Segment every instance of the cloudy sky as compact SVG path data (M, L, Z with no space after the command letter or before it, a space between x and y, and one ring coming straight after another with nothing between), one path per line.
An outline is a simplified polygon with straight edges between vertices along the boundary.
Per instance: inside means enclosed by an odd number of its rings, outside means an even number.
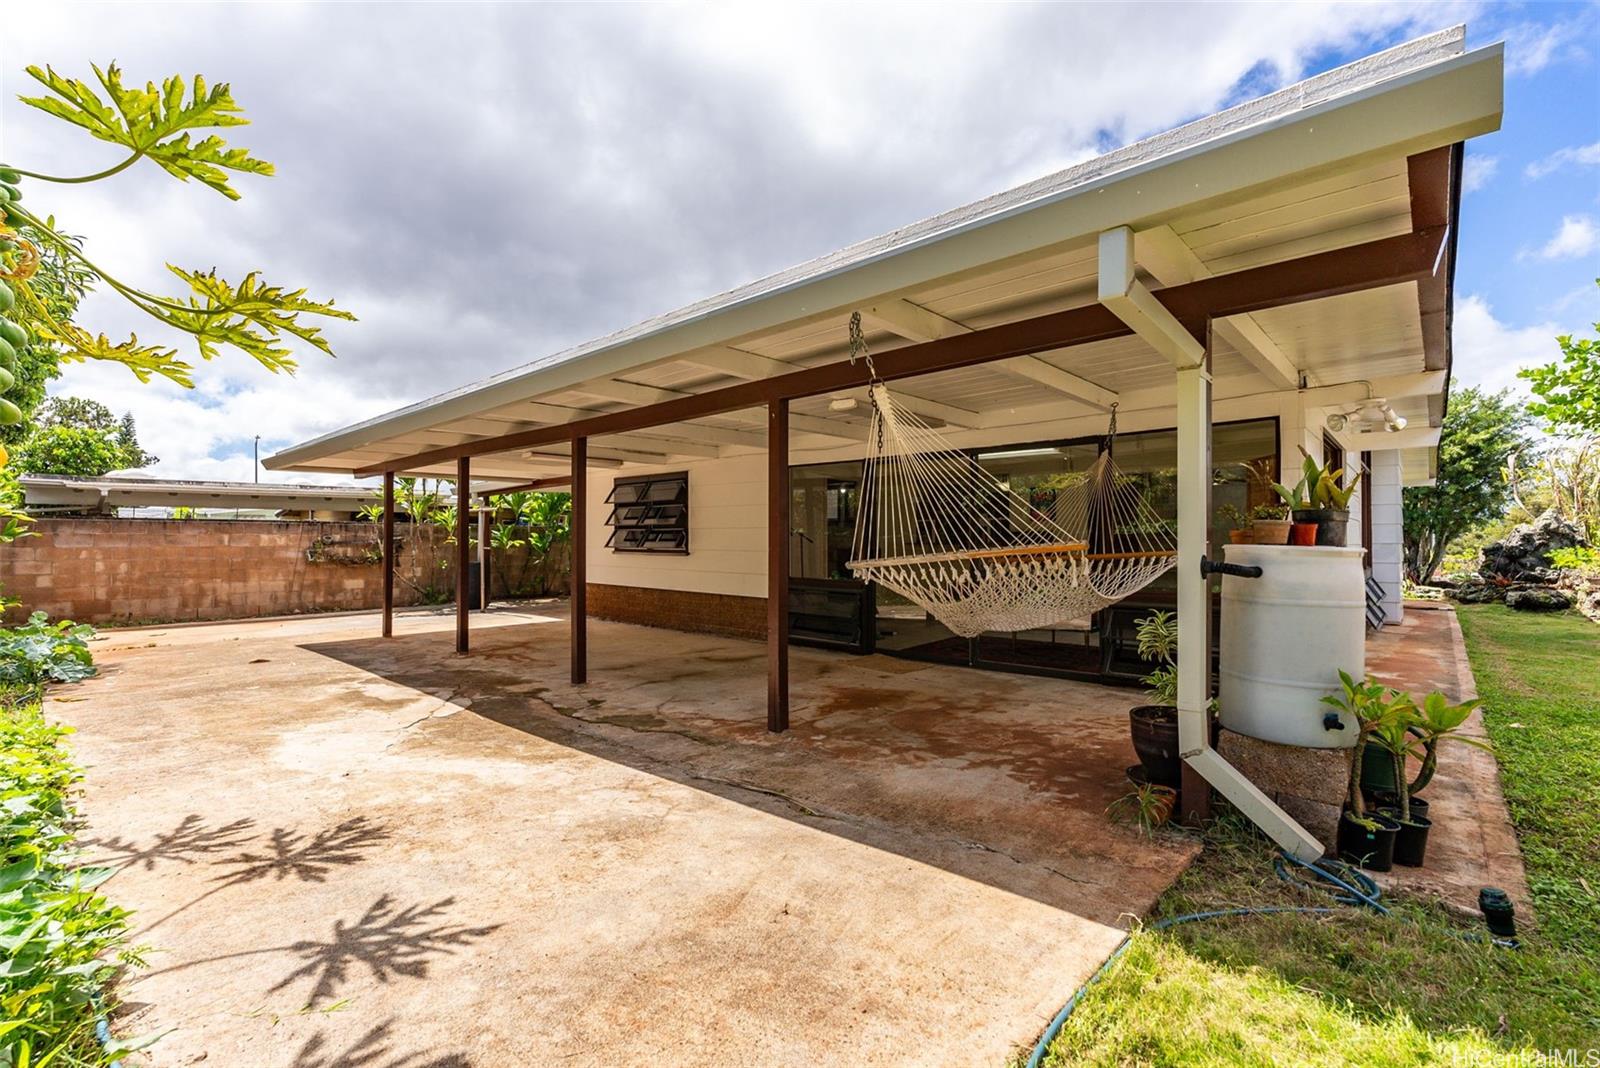
M200 368L196 390L138 382L117 366L71 366L52 392L94 397L134 416L165 477L250 479L255 435L263 453L524 362L808 258L1038 176L1420 33L1466 20L1470 46L1508 41L1506 129L1470 144L1456 316L1457 373L1463 381L1511 385L1516 366L1549 358L1555 332L1585 332L1600 312L1600 6L1577 4L782 6L367 4L53 4L10 7L0 68L0 158L45 173L88 173L118 160L118 151L18 103L30 62L89 78L88 63L116 61L134 81L180 73L228 82L254 124L228 136L278 166L276 178L239 178L239 204L143 164L95 186L28 186L29 206L88 238L90 256L128 281L169 290L164 261L240 276L252 268L355 310L361 321L327 328L339 358L304 353L297 377L274 376L237 353ZM99 295L79 315L84 326L154 340L161 328Z

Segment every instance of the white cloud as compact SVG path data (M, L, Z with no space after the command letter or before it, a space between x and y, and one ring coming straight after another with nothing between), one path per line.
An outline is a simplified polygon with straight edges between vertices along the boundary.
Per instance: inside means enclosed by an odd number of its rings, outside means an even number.
M1523 260L1534 258L1549 260L1577 258L1588 255L1600 247L1600 232L1591 216L1584 215L1566 215L1562 220L1555 234L1543 245L1536 249L1525 249L1518 253L1518 258Z
M1487 184L1497 171L1500 162L1499 157L1490 155L1468 154L1465 159L1462 177L1462 191L1468 193L1478 190Z
M1393 3L1352 5L955 5L457 6L445 20L428 5L186 5L180 18L164 5L33 5L7 12L0 115L8 156L46 173L80 173L117 163L115 150L17 103L19 57L77 76L114 55L133 82L178 71L227 82L253 122L228 137L278 165L276 179L241 178L238 205L141 163L104 184L28 188L29 201L88 237L91 256L131 283L170 288L163 260L238 276L250 269L355 310L361 322L329 326L338 361L304 351L298 379L275 379L235 353L199 368L200 390L138 385L121 368L72 367L54 391L84 394L134 414L164 477L248 477L253 434L274 449L507 369L808 258L994 192L1301 77L1320 55L1371 50L1397 35L1444 25L1439 9ZM193 349L100 295L83 310L85 327Z
M1472 294L1456 303L1453 320L1453 377L1465 385L1480 386L1492 391L1508 387L1522 389L1515 372L1521 368L1549 362L1559 354L1553 339L1564 330L1552 321L1520 328L1512 327L1497 319L1488 301L1482 295Z
M1526 76L1538 73L1554 61L1581 49L1578 44L1584 32L1583 19L1575 19L1570 21L1545 24L1526 22L1506 27L1502 32L1506 45L1506 72L1513 76Z
M1525 176L1531 180L1536 180L1569 165L1580 166L1600 166L1600 140L1591 144L1565 147L1539 160L1529 163L1525 168Z

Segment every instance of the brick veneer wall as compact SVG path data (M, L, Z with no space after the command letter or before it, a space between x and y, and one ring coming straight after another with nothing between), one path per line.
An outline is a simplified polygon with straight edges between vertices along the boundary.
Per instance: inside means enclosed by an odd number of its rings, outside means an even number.
M746 639L765 640L767 599L699 592L588 583L588 612L596 618Z
M381 536L375 524L352 522L84 518L40 520L31 526L39 534L0 547L0 591L22 602L6 614L12 621L38 609L53 617L93 623L160 622L229 619L307 612L378 608L381 604L382 569L378 563L310 562L306 552L318 541L330 546L329 554L351 556L378 545ZM396 604L418 604L423 598L409 578L423 574L437 591L454 589L453 549L436 532L433 545L421 542L407 525L396 529L402 544L396 583ZM520 555L511 556L505 567L492 566L493 596L506 596L505 577L516 574ZM432 557L431 564L417 558L420 551Z

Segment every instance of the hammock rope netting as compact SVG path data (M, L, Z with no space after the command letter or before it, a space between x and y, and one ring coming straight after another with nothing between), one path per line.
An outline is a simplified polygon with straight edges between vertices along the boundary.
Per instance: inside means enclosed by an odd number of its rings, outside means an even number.
M872 414L850 569L859 579L876 582L922 607L957 635L970 638L988 631L1019 631L1077 622L1143 588L1175 565L1177 544L1171 523L1149 506L1136 481L1118 472L1108 446L1085 472L1060 476L1054 491L1031 503L895 400L873 371L869 389ZM852 357L862 347L853 322ZM1107 441L1115 440L1115 411Z

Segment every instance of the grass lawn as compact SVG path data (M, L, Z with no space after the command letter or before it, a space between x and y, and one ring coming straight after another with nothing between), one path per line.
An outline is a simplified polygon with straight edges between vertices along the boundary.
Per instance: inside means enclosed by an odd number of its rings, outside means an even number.
M1134 936L1129 952L1085 997L1048 1052L1047 1065L1383 1066L1514 1063L1517 1051L1600 1048L1600 833L1594 825L1600 799L1600 628L1578 616L1529 616L1486 605L1460 613L1478 686L1487 700L1486 723L1500 755L1509 803L1525 852L1540 925L1515 952L1460 938L1483 931L1424 900L1389 897L1393 918L1347 908L1326 916L1294 915L1212 920ZM1158 917L1237 905L1326 904L1323 896L1298 890L1272 877L1272 846L1236 817L1222 817L1206 832L1206 852L1157 905Z

